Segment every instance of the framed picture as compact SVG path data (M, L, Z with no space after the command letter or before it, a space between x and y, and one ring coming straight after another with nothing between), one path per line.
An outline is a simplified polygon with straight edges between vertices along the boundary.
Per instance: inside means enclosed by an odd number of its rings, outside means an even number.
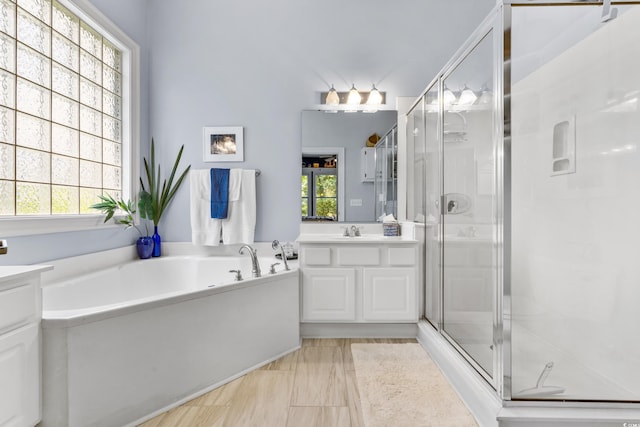
M244 160L243 153L243 127L203 127L203 160L206 162L239 162Z

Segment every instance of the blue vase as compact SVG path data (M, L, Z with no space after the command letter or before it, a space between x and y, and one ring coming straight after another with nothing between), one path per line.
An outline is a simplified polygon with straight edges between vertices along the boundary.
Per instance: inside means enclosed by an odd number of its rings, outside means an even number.
M154 248L154 242L152 237L149 236L139 237L136 243L136 248L140 259L146 259L150 258L153 252Z
M152 237L154 244L152 257L157 257L161 256L161 237L158 233L157 226L154 226L154 233Z

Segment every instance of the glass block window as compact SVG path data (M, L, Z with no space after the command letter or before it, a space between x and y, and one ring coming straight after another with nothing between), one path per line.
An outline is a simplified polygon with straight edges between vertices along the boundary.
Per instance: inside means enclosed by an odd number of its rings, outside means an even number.
M122 71L123 53L96 28L81 19L56 0L0 0L0 216L97 214L88 207L97 202L97 195L108 193L117 198L122 195L123 136Z

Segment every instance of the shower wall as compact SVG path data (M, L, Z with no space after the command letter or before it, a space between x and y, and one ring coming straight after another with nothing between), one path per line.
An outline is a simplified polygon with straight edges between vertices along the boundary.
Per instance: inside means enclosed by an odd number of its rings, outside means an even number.
M619 17L606 23L600 23L601 6L554 7L513 7L512 164L512 246L511 250L512 332L512 385L514 399L522 390L534 387L545 363L554 362L554 367L544 385L563 387L563 391L549 387L540 399L639 400L640 390L640 312L637 305L640 300L640 220L640 31L640 6L619 7ZM562 31L555 40L534 24L555 16L564 19ZM579 39L567 37L575 25L591 22L590 33Z

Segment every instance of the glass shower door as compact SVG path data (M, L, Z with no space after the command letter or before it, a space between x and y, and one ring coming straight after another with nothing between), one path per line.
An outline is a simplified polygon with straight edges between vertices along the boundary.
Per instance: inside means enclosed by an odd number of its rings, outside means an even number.
M494 83L494 47L493 32L489 32L443 80L442 193L441 201L442 235L443 329L446 336L490 378L494 377L494 314L496 307L497 270L496 245L496 196L494 151L495 147L495 119L493 98L491 94Z

